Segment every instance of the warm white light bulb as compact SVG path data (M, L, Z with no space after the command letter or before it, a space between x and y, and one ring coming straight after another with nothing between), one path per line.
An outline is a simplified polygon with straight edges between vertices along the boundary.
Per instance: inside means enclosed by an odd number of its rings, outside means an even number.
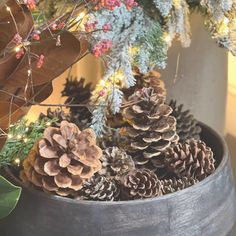
M20 159L18 158L17 157L14 161L14 162L18 167L20 164Z
M15 49L15 52L19 52L21 49L20 45L19 47L18 45Z
M171 38L170 35L166 35L164 38L165 42L169 44L171 42Z
M51 126L51 124L52 123L48 122L47 121L46 126Z
M10 6L9 8L7 5L6 10L10 12L11 11Z
M85 16L85 12L81 12L79 15L80 20L81 19Z
M100 84L101 86L105 86L106 83L105 80L100 80Z

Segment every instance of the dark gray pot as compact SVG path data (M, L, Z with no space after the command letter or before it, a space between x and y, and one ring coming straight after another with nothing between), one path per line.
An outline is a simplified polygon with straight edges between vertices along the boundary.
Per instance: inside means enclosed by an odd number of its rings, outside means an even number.
M215 173L196 185L182 191L172 194L153 199L118 202L99 202L79 201L48 195L44 193L24 188L22 197L15 211L7 218L0 223L0 236L7 236L100 236L98 235L107 236L226 236L234 224L236 216L235 203L235 190L228 150L223 140L211 129L203 125L203 138L213 150L219 166ZM13 177L18 184L22 184Z

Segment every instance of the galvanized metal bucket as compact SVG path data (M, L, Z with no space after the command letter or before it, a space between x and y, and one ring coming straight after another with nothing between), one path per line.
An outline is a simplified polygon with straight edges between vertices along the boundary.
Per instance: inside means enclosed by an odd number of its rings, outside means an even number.
M0 236L68 236L119 236L226 236L233 226L236 218L236 210L235 203L236 197L234 183L229 155L227 147L222 138L207 126L203 125L203 133L202 138L214 151L218 166L214 174L197 184L184 190L175 193L152 199L115 202L102 202L80 201L49 195L45 193L23 187L23 194L17 207L13 213L7 218L0 222ZM11 175L11 178L15 180L18 184L23 185L18 179Z

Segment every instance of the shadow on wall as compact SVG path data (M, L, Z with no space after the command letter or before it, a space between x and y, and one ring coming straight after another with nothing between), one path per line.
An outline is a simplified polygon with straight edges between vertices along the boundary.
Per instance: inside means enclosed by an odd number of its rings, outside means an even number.
M81 77L85 78L87 82L90 82L95 83L102 77L103 71L103 67L101 66L101 62L100 60L95 58L91 55L88 55L72 67L71 75L74 77L78 77L79 80ZM46 100L42 103L47 104L64 104L65 98L61 97L61 92L64 88L64 84L65 84L69 69L67 71L53 81L53 92L51 96ZM48 107L37 106L33 106L30 110L27 116L28 121L32 121L36 120L41 112L46 113Z

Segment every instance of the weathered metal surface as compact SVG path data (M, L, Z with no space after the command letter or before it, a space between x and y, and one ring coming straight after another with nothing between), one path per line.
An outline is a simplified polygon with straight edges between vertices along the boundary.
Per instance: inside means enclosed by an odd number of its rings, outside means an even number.
M97 202L79 201L58 197L52 196L32 190L24 189L22 197L15 211L7 218L0 223L0 236L7 236L101 236L210 236L226 236L232 228L236 218L234 181L232 176L231 165L227 148L223 140L213 131L207 127L203 125L203 137L207 144L212 147L219 165L215 173L196 185L182 191L172 194L152 199L121 202Z

